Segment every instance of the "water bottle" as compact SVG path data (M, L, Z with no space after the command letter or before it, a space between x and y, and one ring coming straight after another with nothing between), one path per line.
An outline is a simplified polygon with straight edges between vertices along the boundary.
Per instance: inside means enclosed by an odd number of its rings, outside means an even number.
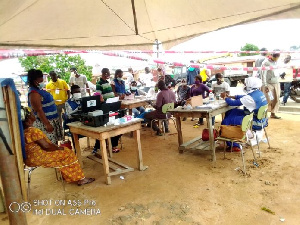
M215 98L214 97L214 93L213 95L212 91L210 91L209 96L209 103L212 104L214 103Z

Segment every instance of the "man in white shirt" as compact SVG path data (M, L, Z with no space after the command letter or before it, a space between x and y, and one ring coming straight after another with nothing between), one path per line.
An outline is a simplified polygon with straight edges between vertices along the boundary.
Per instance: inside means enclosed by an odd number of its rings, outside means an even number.
M132 85L130 84L134 81L133 70L132 68L128 68L128 72L125 73L123 77L126 78L125 83L129 85Z
M88 92L90 97L91 94L90 93L89 85L88 87L87 79L85 75L82 75L78 74L77 69L75 67L71 67L73 68L70 68L71 74L70 80L69 82L70 86L77 85L81 88L81 96L84 97L86 96L86 92Z
M224 81L223 75L221 73L217 73L215 76L217 80L217 82L213 84L212 85L212 89L213 93L217 96L218 96L222 95L220 94L225 92L229 95L230 87L228 83Z
M149 91L150 87L154 86L153 83L153 75L150 70L149 67L147 67L145 68L145 72L144 74L140 74L139 81L142 85L143 87L144 85L144 91L147 92Z

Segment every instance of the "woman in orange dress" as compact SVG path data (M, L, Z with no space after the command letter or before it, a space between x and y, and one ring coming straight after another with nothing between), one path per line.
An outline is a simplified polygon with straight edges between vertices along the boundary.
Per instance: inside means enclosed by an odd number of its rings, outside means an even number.
M21 115L23 124L25 139L25 148L27 159L26 157L25 164L31 167L38 166L45 167L56 168L60 170L65 181L69 183L76 182L79 186L93 182L96 179L92 178L86 178L76 156L72 150L68 148L64 147L60 147L52 143L47 137L40 129L33 127L33 124L35 120L34 114L30 112L28 108L23 107L21 110Z

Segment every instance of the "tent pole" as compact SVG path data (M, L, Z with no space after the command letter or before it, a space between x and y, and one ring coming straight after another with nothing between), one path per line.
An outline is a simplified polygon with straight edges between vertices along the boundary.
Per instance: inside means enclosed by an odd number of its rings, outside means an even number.
M136 14L134 0L131 0L132 6L133 16L134 18L135 32L137 36L138 34L137 19Z

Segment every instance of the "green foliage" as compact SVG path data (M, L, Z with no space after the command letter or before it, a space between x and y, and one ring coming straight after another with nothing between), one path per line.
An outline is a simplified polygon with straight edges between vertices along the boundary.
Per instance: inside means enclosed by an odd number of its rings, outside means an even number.
M91 81L92 75L92 66L89 66L85 65L85 60L82 59L80 55L71 56L66 54L56 54L58 55L46 56L31 56L27 57L19 58L19 62L20 62L22 67L27 71L33 68L42 70L44 73L48 73L52 70L56 71L58 75L60 75L62 80L63 78L68 84L70 76L70 72L69 69L72 67L76 67L79 74L81 74L86 75L87 79Z
M252 44L246 43L246 45L242 47L241 46L241 51L259 51L259 49L256 45ZM240 56L246 56L257 55L260 53L241 53Z

